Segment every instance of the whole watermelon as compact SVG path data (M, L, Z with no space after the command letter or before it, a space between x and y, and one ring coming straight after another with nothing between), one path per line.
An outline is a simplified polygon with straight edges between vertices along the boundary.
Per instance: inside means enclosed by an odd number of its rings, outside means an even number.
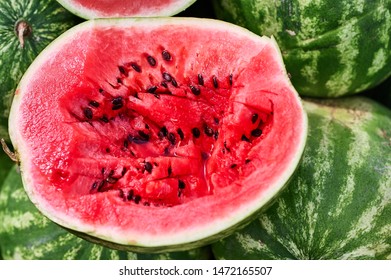
M236 23L262 35L274 35L282 51L288 72L291 74L292 82L300 94L307 96L332 97L354 94L375 86L391 75L391 0L347 1L323 0L319 1L295 0L214 0L215 12L219 18Z
M309 121L309 134L302 162L289 186L273 205L254 222L244 229L215 244L213 248L216 257L220 259L391 259L391 111L369 99L353 97L340 100L306 101L304 105L308 113Z
M21 177L15 165L10 171L4 182L0 192L0 244L1 252L0 256L5 259L42 260L108 260L125 259L134 260L141 259L145 260L152 259L207 259L211 258L210 247L203 247L188 251L167 253L163 254L138 254L131 252L121 251L109 249L102 246L91 243L80 238L67 231L44 217L29 200L23 188Z
M1 0L0 3L0 137L9 140L8 131L8 120L9 110L14 92L21 77L27 68L41 50L45 47L55 38L75 24L81 21L63 8L54 0L41 1L39 0L23 0L13 1Z

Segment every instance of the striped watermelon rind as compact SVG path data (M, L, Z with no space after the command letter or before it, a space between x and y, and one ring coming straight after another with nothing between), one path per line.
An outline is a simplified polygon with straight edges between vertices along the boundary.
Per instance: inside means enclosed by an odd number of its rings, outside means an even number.
M282 51L286 67L292 78L292 82L299 93L304 96L323 97L335 97L356 94L379 84L391 75L391 0L361 1L335 1L331 0L317 1L290 0L286 1L236 0L214 0L214 6L217 17L245 27L256 33L275 37Z
M154 260L207 259L211 258L210 247L203 247L188 251L157 254L139 254L125 251L113 250L84 240L74 235L51 221L42 215L31 202L25 192L22 183L21 176L16 165L9 172L0 191L0 248L3 259L10 260L16 259L29 260Z
M0 80L0 137L9 140L8 129L8 117L13 95L16 88L22 76L28 67L38 54L42 50L55 38L68 29L80 21L73 15L62 7L54 0L43 1L35 0L14 0L10 1L0 1L0 67L1 71ZM33 31L23 39L24 46L22 47L15 30L16 24L21 21L26 21Z
M273 205L254 222L244 229L213 245L214 255L220 259L382 259L387 260L391 258L391 111L372 100L360 97L351 97L339 100L308 100L303 103L309 117L309 134L302 161L296 174L290 184Z

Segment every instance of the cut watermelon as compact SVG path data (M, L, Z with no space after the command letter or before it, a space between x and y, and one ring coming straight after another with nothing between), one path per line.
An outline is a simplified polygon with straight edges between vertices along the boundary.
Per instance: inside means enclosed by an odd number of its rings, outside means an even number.
M129 0L125 1L107 0L57 0L60 4L73 13L83 18L89 19L98 18L130 17L144 17L167 16L172 16L184 10L195 2L197 0L163 0Z
M216 20L181 18L158 18L154 19L104 19L87 21L68 31L43 52L25 74L15 94L10 117L11 139L20 162L24 186L30 198L47 217L87 239L106 244L115 248L125 248L137 251L169 251L200 246L220 238L251 218L275 197L286 184L298 164L305 145L307 130L307 120L298 95L288 79L278 47L273 39L258 36L242 28Z

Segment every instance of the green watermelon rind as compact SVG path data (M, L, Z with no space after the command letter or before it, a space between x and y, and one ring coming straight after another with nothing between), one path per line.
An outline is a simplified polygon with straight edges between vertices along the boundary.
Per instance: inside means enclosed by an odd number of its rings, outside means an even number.
M35 204L38 209L52 220L78 235L90 241L109 246L115 249L124 249L142 253L155 252L167 252L172 251L187 250L211 243L231 233L239 227L254 219L258 212L268 205L280 192L284 188L296 169L298 165L305 146L307 131L307 117L304 110L302 110L302 124L300 138L297 145L295 157L291 161L289 166L285 171L278 179L275 184L276 188L270 188L263 193L263 198L251 205L246 205L240 215L237 215L223 222L216 223L196 232L193 231L191 236L186 235L179 237L168 237L161 235L158 239L150 240L147 236L145 240L133 245L118 240L114 243L105 236L96 233L94 229L85 227L82 222L69 224L66 217L62 218L63 213L58 213L53 215L44 210L46 207L42 205L35 193L31 192L30 186L32 178L28 175L33 168L26 157L28 153L20 135L14 128L13 122L17 120L18 116L17 110L21 99L20 94L14 96L10 117L10 132L11 138L16 154L20 161L20 165L24 187L29 196L31 201ZM29 68L24 75L18 87L18 92L23 92L29 85L24 82L33 79L36 70L43 64L48 57L52 57L52 53L61 48L62 43L67 41L68 36L95 25L102 26L115 24L121 26L144 24L158 25L167 24L177 25L192 24L210 26L244 34L256 40L267 40L279 50L278 46L273 37L261 37L239 26L218 20L212 19L169 17L159 17L155 18L124 18L94 19L86 21L70 29L55 40L38 56L33 64ZM302 107L299 96L292 86L291 88L294 93L300 107ZM282 66L284 65L282 58L280 51L276 60ZM288 75L284 70L283 73L290 85ZM140 236L141 240L145 236Z
M303 101L309 117L309 134L302 162L290 184L271 207L246 228L213 245L214 256L219 259L322 259L326 260L345 259L374 259L391 260L391 228L390 224L391 204L391 111L382 105L370 99L361 97L350 97L345 99L323 100L308 99Z
M245 27L258 34L271 35L275 36L283 54L287 69L291 75L293 85L302 96L313 97L332 98L356 94L377 86L391 75L391 1L368 1L360 3L345 1L316 1L290 0L286 1L236 0L213 0L216 17Z
M91 243L76 236L49 220L39 212L29 199L23 188L21 177L17 166L14 165L6 177L4 182L0 186L0 244L3 259L10 260L20 259L23 260L194 260L201 260L213 258L209 247L202 247L189 251L160 254L156 253L148 254L138 254L131 252L110 249L100 245Z
M182 3L175 4L175 6L166 8L162 10L142 13L135 15L103 15L86 8L78 7L67 0L55 0L58 2L66 9L72 13L78 16L87 20L91 19L102 18L108 18L131 17L166 17L175 15L183 11L192 5L196 0L181 0Z
M80 21L80 20L61 6L54 0L45 1L33 0L16 1L1 1L0 6L0 23L2 34L0 41L0 68L2 72L0 76L0 136L9 142L8 125L8 121L9 111L15 90L22 76L37 55L52 41L58 36ZM22 49L14 30L16 22L21 20L27 21L33 27L33 34L25 39L24 46Z

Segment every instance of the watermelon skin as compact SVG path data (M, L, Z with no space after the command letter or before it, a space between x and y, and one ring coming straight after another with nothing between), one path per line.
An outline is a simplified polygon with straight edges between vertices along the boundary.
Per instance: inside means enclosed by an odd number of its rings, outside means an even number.
M107 241L108 246L114 243L122 248L144 252L161 250L168 251L184 250L190 248L199 247L221 238L234 230L235 228L253 218L254 213L269 202L283 188L295 169L300 159L305 142L307 125L305 113L302 108L299 97L287 77L278 48L274 40L264 37L260 37L242 28L216 20L170 18L142 19L133 19L129 19L94 20L88 21L64 34L45 50L28 70L18 89L18 94L15 95L13 106L10 117L13 129L13 144L21 164L24 186L28 193L30 198L41 211L52 220L72 230L90 234L96 243ZM57 99L61 94L65 98L70 93L72 99L77 94L85 100L84 92L77 91L72 95L74 88L64 89L68 78L72 80L69 87L73 86L74 78L79 80L77 65L73 64L74 60L68 60L70 56L78 63L83 62L82 54L88 56L86 69L100 70L105 68L91 67L95 63L103 63L105 59L96 59L99 55L95 52L86 53L86 45L90 51L98 51L107 55L106 49L96 47L99 42L105 38L102 33L110 28L109 37L119 38L112 34L121 34L120 29L128 26L136 28L140 26L152 29L169 26L168 33L153 31L156 37L162 36L165 43L166 36L170 37L172 31L187 31L185 26L201 28L193 32L187 32L202 43L193 45L194 49L201 45L203 49L208 46L209 38L203 35L210 29L225 44L227 34L233 34L241 38L234 43L241 45L232 53L235 57L242 53L254 52L253 56L245 57L241 55L234 61L248 66L249 75L245 75L246 71L242 71L237 75L238 67L234 67L233 79L237 78L238 84L245 83L250 87L254 81L259 81L256 85L259 91L246 90L244 95L238 94L238 90L234 92L238 101L234 105L243 106L239 104L247 101L243 99L246 93L259 93L260 102L256 104L262 111L273 110L273 125L273 130L266 127L266 131L263 135L271 136L258 138L264 145L258 145L259 142L255 141L256 147L251 152L252 157L249 162L247 153L239 157L241 166L250 163L242 168L254 172L248 178L242 188L238 189L236 183L229 184L224 182L219 184L218 180L227 178L226 174L215 172L210 174L217 175L215 192L220 194L212 197L205 195L190 202L177 205L173 207L154 206L148 209L146 205L136 203L130 199L124 199L118 190L103 192L90 193L91 190L95 190L96 185L89 175L85 174L80 175L81 180L77 181L78 171L94 172L93 177L102 178L102 171L114 169L109 161L110 169L105 166L96 166L97 162L83 161L94 155L80 156L77 151L75 158L80 157L80 162L69 156L67 151L74 152L73 147L68 146L82 147L78 144L84 142L88 144L89 137L81 140L68 137L67 131L72 133L68 124L74 123L68 121L67 117L74 118L75 114L63 114L66 119L62 124L67 124L62 132L58 132L60 123L58 117L61 110L55 110L57 105L53 106L58 100L54 101L55 89L60 86L62 90L57 92ZM217 122L223 126L227 118L227 126L239 127L239 131L234 131L237 135L228 139L233 141L233 147L249 145L247 141L243 140L244 131L242 129L247 128L250 135L250 126L242 127L244 122L251 123L253 114L246 114L245 108L237 111L243 112L242 122L235 123L233 119L231 112L238 112L233 110L223 116L223 121ZM60 136L59 138L41 141L27 141L38 149L25 148L23 137L17 130L20 125L28 130L26 134L37 140L37 136ZM111 85L104 78L103 74L108 75L113 68L116 74L119 70L117 66L127 62L118 60L120 59L103 56L110 64L109 73L96 73L102 76L103 89L110 90ZM17 113L23 97L29 102L25 103L30 108L36 107L31 112L36 113L38 107L40 110L39 117L33 127L28 124L32 118L28 117L26 113L29 109L20 109L25 113L21 114ZM229 157L222 155L225 151L223 138L219 135L218 144L221 149L215 149L217 156L208 158L208 166L215 163L217 167L221 170L220 159ZM272 154L272 159L267 166L259 169L254 167L258 159L258 148L268 147L264 151ZM207 73L209 78L205 84L214 87L213 71L220 72L227 71L226 67L219 69L197 69L190 67L196 71L193 77L197 78L200 72ZM169 174L168 180L175 183L173 195L178 198L175 187L180 188L179 179L172 180L173 174L166 169L160 169L165 171L164 175ZM58 71L65 71L61 74L36 70L42 66L41 70L54 69L60 61L61 66L70 64L69 72L65 67L57 67ZM32 163L33 154L41 149L46 151L48 158L39 152L39 161L43 159L43 164ZM131 180L131 174L115 182L115 186L123 187L119 184L124 184ZM38 166L49 171L51 179L43 179L43 173L35 169ZM87 37L86 33L91 36L96 36L89 44L85 44L80 38ZM262 73L257 76L259 80L254 79L253 68L261 69ZM132 61L129 57L135 52L134 48L127 47L126 52L133 52L126 55L126 59ZM42 99L46 90L50 95L51 103ZM29 189L46 185L52 179L54 183L42 188L38 191ZM145 100L156 100L155 96L144 93ZM226 160L225 168L230 170L236 166ZM218 52L219 48L212 50L211 55L218 53L221 60L226 57ZM152 66L144 57L142 69ZM169 40L167 49L171 49L172 44L179 45L175 40ZM105 145L102 150L99 146L93 152L105 151L104 156L108 153ZM119 134L120 148L124 147L123 136ZM192 98L196 98L194 94L189 91L190 86L186 85L187 92ZM44 77L45 83L40 83L38 78L37 73ZM134 96L124 96L137 103L138 98ZM198 56L196 51L188 51L192 55L191 60ZM135 167L126 162L125 166L137 171ZM128 153L126 158L133 164L138 163L130 158ZM146 34L150 37L150 31L146 32L139 32L139 36ZM58 61L53 59L49 62L46 57L58 57ZM225 81L227 85L230 81L228 71ZM60 184L65 191L58 195ZM94 94L101 94L99 88L95 88ZM57 206L48 210L44 208L50 207L49 203ZM59 76L66 79L59 85ZM182 71L180 67L176 68L172 67L173 71ZM268 91L271 79L273 83L271 88L272 92ZM53 140L57 141L62 138L61 143L54 144ZM72 176L69 185L66 177ZM230 203L221 203L221 200L229 200ZM152 136L157 138L158 133L153 132ZM262 180L252 179L258 176L262 177ZM97 74L84 71L84 75L91 74ZM205 55L200 57L202 60L209 57ZM68 169L67 163L69 158L71 164ZM76 51L70 51L68 47L75 48ZM72 211L61 211L70 207ZM44 130L55 128L49 133ZM65 41L68 48L62 48ZM231 135L228 127L227 138ZM233 60L228 60L231 68ZM157 77L162 80L162 72ZM172 91L177 87L172 83ZM45 118L40 113L48 113ZM107 163L103 159L97 163ZM146 170L144 164L142 168L141 172ZM248 38L248 44L242 43ZM59 50L65 50L63 56ZM271 172L271 168L275 168L276 172ZM251 44L258 45L251 49ZM146 179L149 172L144 172ZM132 73L138 74L135 68ZM244 89L241 86L233 89ZM271 106L275 103L282 106ZM45 149L46 144L52 147ZM203 156L199 152L196 157ZM112 211L111 205L117 209ZM271 123L265 118L266 124ZM32 98L26 98L31 93ZM229 191L235 187L235 192ZM238 206L234 208L233 201ZM115 131L122 132L122 128ZM266 172L266 176L259 176ZM132 40L123 40L128 43ZM177 29L174 25L182 27ZM145 50L138 52L144 54ZM225 55L232 54L227 51ZM262 88L264 82L266 89ZM73 101L81 99L76 97ZM276 146L275 138L279 144ZM88 184L83 182L88 179ZM100 219L95 219L98 214ZM121 33L127 35L133 33ZM126 54L122 50L121 55ZM35 91L41 86L41 90ZM49 169L45 167L49 163ZM102 182L108 182L107 178ZM108 202L114 202L108 206ZM68 216L68 212L74 214ZM285 145L286 149L280 147ZM55 150L54 154L49 152ZM266 94L267 98L262 99ZM78 130L75 130L76 137ZM192 137L191 133L186 134ZM53 160L56 166L52 165ZM225 36L220 36L221 32ZM178 83L183 82L178 79ZM76 103L72 102L72 107ZM81 106L77 106L78 111ZM182 112L187 110L177 110ZM108 138L103 139L108 142ZM125 187L130 187L128 183ZM154 211L152 216L150 211ZM247 203L248 199L252 202ZM110 140L109 144L114 142ZM192 158L193 162L197 161ZM274 175L281 174L281 176Z
M0 67L1 71L0 80L0 137L9 140L8 131L8 117L13 95L19 81L23 74L31 63L41 50L47 46L52 40L71 27L81 21L62 7L54 0L43 1L35 0L20 0L16 1L0 1ZM23 39L24 46L22 47L15 30L15 25L22 20L26 21L31 27L32 32Z
M360 97L350 97L349 99L317 101L305 101L304 105L307 111L309 120L309 134L302 162L289 186L273 205L254 222L244 229L213 245L214 255L219 259L391 259L391 229L390 225L391 203L391 111L372 100Z
M214 5L216 14L218 18L246 27L256 33L275 37L282 51L286 67L292 78L292 82L300 94L304 96L325 97L334 97L355 94L375 86L391 75L391 0L361 1L334 1L330 0L318 1L291 0L285 1L241 0L215 0Z
M176 15L192 5L197 0L150 0L146 1L142 0L123 1L119 3L115 0L57 0L61 5L79 17L87 19L102 18L134 17L145 17L168 16Z
M192 250L181 252L176 252L161 254L138 254L130 252L109 249L105 247L86 241L70 233L66 230L44 217L29 200L23 188L20 174L16 165L9 172L5 180L0 193L0 246L3 259L44 260L152 260L207 259L212 257L209 247L203 247Z

